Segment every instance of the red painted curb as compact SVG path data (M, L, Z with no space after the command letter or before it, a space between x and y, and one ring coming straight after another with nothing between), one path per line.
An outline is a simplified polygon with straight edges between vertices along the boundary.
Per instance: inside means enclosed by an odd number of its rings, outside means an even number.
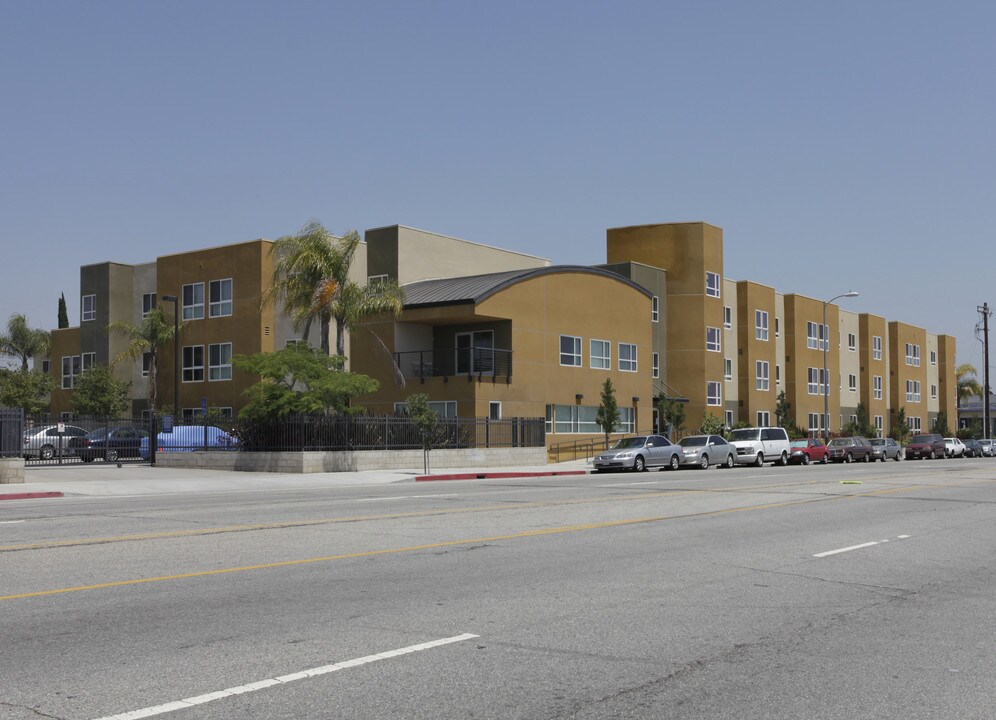
M581 470L576 471L523 472L499 472L465 473L415 476L415 482L445 480L463 480L497 478L512 478L558 476L573 475L588 475L587 471Z
M28 499L51 498L59 498L64 497L63 492L57 491L52 492L32 492L20 493L0 494L0 500L15 500Z

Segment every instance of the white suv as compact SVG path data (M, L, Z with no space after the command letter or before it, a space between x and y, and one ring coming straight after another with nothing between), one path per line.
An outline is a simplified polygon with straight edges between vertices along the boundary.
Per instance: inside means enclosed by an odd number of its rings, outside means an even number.
M789 439L786 430L780 427L756 427L736 429L731 432L730 442L737 448L737 456L736 460L738 464L752 464L760 467L764 462L773 462L780 465L786 465L791 452Z

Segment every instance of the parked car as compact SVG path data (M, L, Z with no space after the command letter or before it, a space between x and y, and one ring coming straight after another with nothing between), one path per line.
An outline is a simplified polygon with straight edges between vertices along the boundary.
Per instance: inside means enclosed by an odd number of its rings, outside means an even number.
M148 437L148 430L140 426L120 426L116 427L101 427L84 436L71 438L69 445L71 454L78 457L84 462L91 462L97 458L113 462L121 458L133 457L139 457L140 444L142 439Z
M989 439L979 440L982 450L982 455L985 457L993 457L996 453L996 441Z
M629 437L619 439L608 449L594 458L593 465L597 472L609 470L630 469L639 472L651 467L667 468L673 470L677 470L683 459L682 447L674 444L664 435L650 435Z
M206 449L234 449L238 444L236 438L218 427L198 425L180 425L173 427L172 432L161 432L157 435L156 444L156 452L189 452ZM149 436L142 438L139 447L139 455L144 459L148 459L150 455L149 448Z
M978 440L971 439L964 441L964 457L970 457L974 458L979 457L983 457L984 453L982 443Z
M730 441L737 451L736 460L738 464L751 464L759 466L766 462L774 462L780 465L786 465L791 451L791 447L787 432L783 427L753 427L736 429L732 431Z
M918 434L913 436L907 445L905 451L906 459L943 458L946 456L946 447L945 442L941 435L934 433L929 434Z
M825 464L828 462L827 449L822 440L815 438L801 439L792 441L790 445L790 454L788 459L789 463L807 465L811 462L818 462Z
M946 456L951 458L960 457L964 457L965 453L965 444L958 438L950 437L944 439Z
M903 457L903 448L892 438L873 438L870 440L873 450L873 460L880 460L884 462L889 459L897 461L901 461Z
M68 448L69 440L74 437L80 437L87 434L86 430L78 426L65 424L60 434L58 425L47 425L28 428L24 431L22 448L24 459L38 458L42 460L50 460L60 453L64 456L69 456Z
M711 465L720 465L729 468L735 466L737 449L720 436L716 435L685 436L679 443L683 450L684 456L682 465L706 469Z
M828 445L829 460L833 462L843 462L850 463L858 460L868 462L874 460L872 446L869 440L861 436L833 438Z

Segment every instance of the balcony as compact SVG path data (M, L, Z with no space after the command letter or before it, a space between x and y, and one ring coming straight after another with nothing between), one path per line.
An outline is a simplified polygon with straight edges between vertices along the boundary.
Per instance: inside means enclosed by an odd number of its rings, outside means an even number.
M512 351L485 347L462 347L439 350L409 351L394 354L395 361L406 379L417 379L423 383L427 378L442 377L446 382L451 377L466 376L470 382L475 378L481 381L490 378L492 382L503 380L506 384L510 382L512 370Z

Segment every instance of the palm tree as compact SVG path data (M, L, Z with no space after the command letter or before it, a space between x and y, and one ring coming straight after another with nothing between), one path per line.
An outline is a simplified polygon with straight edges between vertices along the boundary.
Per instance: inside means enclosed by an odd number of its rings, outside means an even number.
M294 329L302 331L302 339L307 339L313 322L317 320L320 324L321 350L330 355L329 331L333 320L337 331L336 352L341 356L345 354L345 334L356 330L362 320L369 316L382 313L400 314L403 304L403 292L396 282L390 281L361 286L348 277L360 238L354 229L340 238L333 235L317 221L311 221L295 235L283 237L274 242L270 252L276 256L273 280L263 294L263 305L279 299L292 321Z
M965 363L956 367L957 403L959 409L961 401L973 396L977 396L981 397L984 391L976 378L977 374L976 368L972 364Z
M9 319L7 325L7 333L0 336L0 354L18 357L21 361L21 372L28 372L29 359L39 356L47 355L51 346L50 334L45 330L28 328L26 315L20 314L14 314Z
M141 359L145 353L149 353L148 384L148 401L151 413L155 413L157 397L157 379L158 353L160 348L174 340L174 323L167 318L163 307L156 307L147 315L139 325L119 321L109 324L108 329L125 333L129 339L129 347L115 358L114 362L125 359Z

